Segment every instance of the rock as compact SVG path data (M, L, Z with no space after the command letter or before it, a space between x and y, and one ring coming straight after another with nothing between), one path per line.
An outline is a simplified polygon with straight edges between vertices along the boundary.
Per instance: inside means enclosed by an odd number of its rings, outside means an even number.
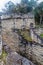
M1 59L0 61L0 65L4 65L4 63Z
M29 64L34 65L32 62L25 58L21 56L17 53L15 52L11 52L11 54L8 54L6 62L6 65L31 65Z

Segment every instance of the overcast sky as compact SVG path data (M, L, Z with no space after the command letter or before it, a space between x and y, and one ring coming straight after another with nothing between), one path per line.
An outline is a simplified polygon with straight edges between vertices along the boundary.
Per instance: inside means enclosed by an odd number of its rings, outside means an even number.
M0 12L1 10L4 6L5 3L9 1L11 1L15 3L19 3L21 1L19 0L0 0ZM43 1L43 0L41 0L37 1L40 3L42 1Z

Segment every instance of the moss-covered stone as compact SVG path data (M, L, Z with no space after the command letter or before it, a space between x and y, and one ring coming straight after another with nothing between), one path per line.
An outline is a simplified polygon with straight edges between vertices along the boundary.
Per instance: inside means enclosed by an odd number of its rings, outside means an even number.
M29 30L19 30L19 34L23 36L25 40L26 39L28 41L32 41Z

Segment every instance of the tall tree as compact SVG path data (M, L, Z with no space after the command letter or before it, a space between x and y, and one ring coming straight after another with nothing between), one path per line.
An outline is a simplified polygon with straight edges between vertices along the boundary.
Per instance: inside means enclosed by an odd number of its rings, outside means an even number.
M29 2L29 6L33 8L35 8L37 5L37 1L39 0L30 0Z
M10 1L5 4L5 9L2 10L5 11L7 13L14 13L15 11L14 12L15 7L14 3Z
M38 14L40 18L40 22L39 22L41 25L43 18L43 2L42 2L38 5L39 6L35 8L35 14L39 13ZM37 20L39 19L37 18L36 18ZM38 15L36 15L36 16L37 16Z

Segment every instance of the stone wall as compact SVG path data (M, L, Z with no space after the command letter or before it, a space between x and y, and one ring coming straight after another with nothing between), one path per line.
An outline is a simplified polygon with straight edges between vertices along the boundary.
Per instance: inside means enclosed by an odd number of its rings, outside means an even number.
M35 40L35 42L40 44L43 45L43 38L40 37L40 35L38 35L34 29L35 28L30 28L31 37L34 42Z
M30 23L33 23L35 27L35 24L34 19L24 19L20 18L22 19L3 19L2 22L2 26L4 30L4 28L10 30L12 29L10 28L14 28L19 29L26 27L24 28L29 29L30 25Z

